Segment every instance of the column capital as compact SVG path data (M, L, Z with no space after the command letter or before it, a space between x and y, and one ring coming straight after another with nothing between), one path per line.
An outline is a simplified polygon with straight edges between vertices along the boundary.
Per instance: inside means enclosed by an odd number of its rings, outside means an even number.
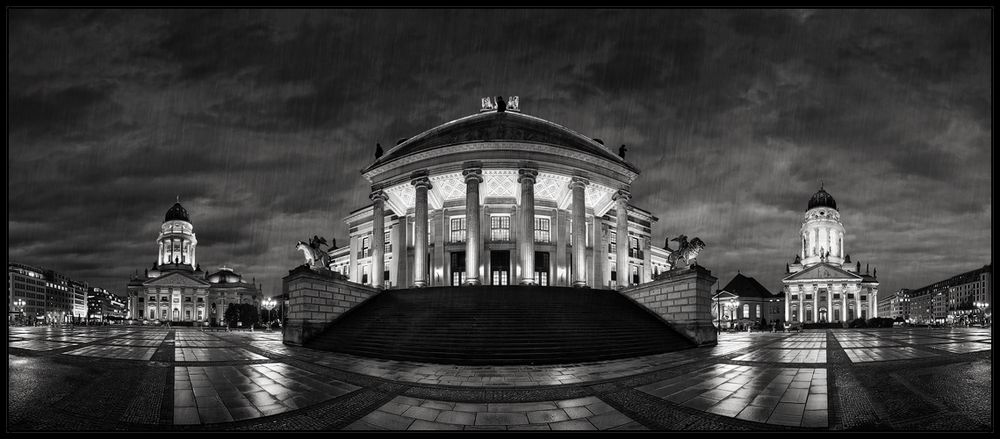
M381 201L383 202L388 200L388 196L384 191L380 190L375 190L370 193L369 198L373 201Z
M578 186L580 187L584 187L590 184L590 181L586 178L577 176L572 178L568 186L571 189Z
M416 176L411 179L411 184L416 187L424 187L428 189L432 189L433 187L429 179L425 174L420 176Z
M538 174L537 170L523 168L518 170L518 182L520 183L526 180L530 180L531 183L534 184L536 180Z
M471 167L463 169L462 174L466 183L474 181L478 183L483 182L482 169L478 167Z
M612 200L618 201L618 200L623 198L624 202L628 202L632 197L630 192L626 189L619 189L613 196Z

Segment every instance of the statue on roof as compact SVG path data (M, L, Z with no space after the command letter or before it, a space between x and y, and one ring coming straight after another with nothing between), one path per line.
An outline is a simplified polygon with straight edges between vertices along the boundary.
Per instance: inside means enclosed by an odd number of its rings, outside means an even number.
M497 111L498 113L502 113L506 111L507 107L507 105L502 96L497 96L496 99L496 105Z
M329 271L330 257L328 253L320 247L327 244L324 238L315 235L309 240L308 244L301 241L297 242L296 250L302 251L305 258L305 265L315 271Z
M618 155L623 159L625 159L625 154L627 150L626 145L624 144L622 144L619 149Z
M375 157L376 159L380 158L383 154L384 153L380 143L377 142L376 144Z
M697 257L701 250L705 248L705 243L697 237L688 242L686 235L681 235L671 240L679 243L679 248L671 252L668 258L668 262L673 269L680 268L676 265L679 260L683 260L687 268L697 265Z

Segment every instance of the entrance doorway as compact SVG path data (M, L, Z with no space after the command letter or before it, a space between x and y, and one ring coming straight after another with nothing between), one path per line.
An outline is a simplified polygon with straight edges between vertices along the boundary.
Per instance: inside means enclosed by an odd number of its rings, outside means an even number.
M451 255L450 267L451 277L451 286L458 286L462 285L466 278L465 267L465 260L466 252L452 252Z
M550 275L549 271L550 261L548 252L535 252L535 265L534 270L535 274L535 278L540 286L550 286Z
M824 323L829 321L828 317L828 313L826 308L820 308L819 315L819 321Z
M510 251L491 251L490 255L491 285L509 285L510 281Z

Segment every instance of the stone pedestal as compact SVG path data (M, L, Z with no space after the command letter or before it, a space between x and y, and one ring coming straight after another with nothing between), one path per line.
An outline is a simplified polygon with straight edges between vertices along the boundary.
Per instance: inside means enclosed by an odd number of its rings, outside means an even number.
M711 314L712 298L712 287L717 280L708 269L698 266L687 269L672 270L662 274L652 282L625 289L621 293L655 314L677 331L700 346L711 346L717 344L717 335Z
M379 289L351 282L336 273L330 272L318 273L303 265L290 271L288 276L283 278L283 292L288 295L288 306L287 323L283 328L283 340L285 344L299 346L326 330L330 325L345 313L377 294Z

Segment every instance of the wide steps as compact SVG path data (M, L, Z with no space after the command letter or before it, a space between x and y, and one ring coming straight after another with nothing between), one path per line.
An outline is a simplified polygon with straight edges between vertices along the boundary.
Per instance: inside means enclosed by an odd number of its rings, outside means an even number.
M467 288L444 287L386 291L346 314L324 333L306 343L307 347L362 356L407 361L481 365L546 364L605 360L655 354L689 348L695 345L644 309L614 291L548 287L507 286Z

